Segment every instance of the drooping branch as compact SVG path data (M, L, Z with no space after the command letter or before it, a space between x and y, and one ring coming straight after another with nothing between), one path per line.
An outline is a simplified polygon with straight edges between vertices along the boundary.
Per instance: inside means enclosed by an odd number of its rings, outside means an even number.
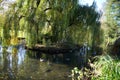
M46 21L47 21L50 26L51 22L51 21L47 19Z
M22 18L27 16L22 15L20 17L19 15L19 20L20 22L20 18L21 20Z
M47 8L43 11L46 12L48 10L53 9L50 7L48 8Z
M41 0L37 0L36 4L37 6L38 7L40 3Z

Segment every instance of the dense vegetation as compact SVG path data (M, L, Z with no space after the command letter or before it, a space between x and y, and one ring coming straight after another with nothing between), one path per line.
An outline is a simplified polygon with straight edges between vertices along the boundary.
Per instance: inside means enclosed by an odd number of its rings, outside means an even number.
M25 37L27 42L27 45L32 46L36 44L37 43L47 44L61 42L66 42L78 44L84 44L86 41L91 47L94 46L99 46L102 42L103 41L102 36L101 34L103 33L101 28L100 25L99 19L101 15L101 13L96 11L95 8L96 8L96 4L95 2L91 5L93 6L87 6L79 5L77 0L73 1L69 1L69 2L64 0L62 1L52 1L46 0L40 1L34 0L30 0L22 1L24 0L19 0L11 5L10 9L6 12L6 18L5 23L3 29L3 33L6 33L2 35L3 39L3 43L4 45L8 45L11 43L6 43L8 39L13 39L19 37ZM97 33L95 32L96 30L97 32Z
M90 60L88 63L91 67L91 68L87 69L89 68L84 68L80 70L78 68L74 68L72 71L73 80L79 80L83 79L82 80L86 79L90 80L88 79L97 80L119 80L120 78L117 76L120 76L119 69L119 63L120 65L119 56L119 52L120 54L119 50L120 48L119 41L118 37L119 39L120 21L119 23L120 19L120 9L119 4L120 6L120 1L118 0L107 0L105 11L104 20L102 21L102 25L101 25L104 30L105 34L104 39L103 49L104 48L105 55L103 55L95 57L95 62L93 63L92 64ZM113 48L117 48L115 50L111 49ZM112 51L112 55L107 55L111 53ZM119 51L116 51L117 50ZM78 74L80 75L77 75Z
M104 10L105 16L104 14L103 16L101 11L97 11L96 7L96 2L94 2L91 6L79 4L77 0L25 0L16 0L16 1L9 4L9 8L5 11L2 10L4 9L2 5L4 1L5 0L0 0L0 30L0 43L1 41L3 46L16 45L18 44L18 38L25 38L26 40L26 45L30 47L35 46L35 44L43 44L46 46L48 46L52 44L61 43L83 45L86 43L91 49L91 53L97 51L97 53L105 54L109 54L110 53L112 48L111 45L113 45L115 40L119 38L120 32L120 1L118 0L107 0L106 7ZM119 61L118 57L116 61L115 57L113 60L113 54L112 57L108 56L98 56L100 57L96 59L98 60L94 63L88 62L90 66L94 69L88 69L84 68L84 70L78 70L76 67L73 71L72 69L72 74L73 80L79 79L78 80L85 78L88 79L90 78L94 80L99 80L104 79L109 80L111 79L118 80L120 74L118 70L119 70ZM101 16L104 17L104 20L100 21ZM101 71L97 73L96 74L96 70ZM116 47L120 47L120 44L119 46ZM98 68L101 67L100 69ZM87 74L90 73L92 74Z
M98 60L93 63L89 62L89 64L91 67L91 69L85 68L84 68L80 70L76 67L70 72L72 72L72 76L73 80L85 80L83 79L88 80L112 80L110 79L115 80L119 80L120 78L119 79L120 74L119 69L120 71L120 64L119 59L115 57L117 59L113 59L113 57L111 57L108 55L102 55L104 56L99 56L95 58Z

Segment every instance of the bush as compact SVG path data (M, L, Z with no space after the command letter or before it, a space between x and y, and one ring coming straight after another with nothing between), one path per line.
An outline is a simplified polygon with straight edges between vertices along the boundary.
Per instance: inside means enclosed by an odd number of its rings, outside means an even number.
M118 59L119 58L114 59L108 55L103 55L105 56L99 56L97 57L97 61L93 62L95 63L90 63L89 61L89 65L93 68L91 69L84 68L80 70L76 68L75 67L72 71L72 79L75 80L120 80L120 63Z
M108 55L104 56L101 56L97 59L99 60L94 63L95 68L94 73L98 74L96 75L98 76L94 75L96 76L92 76L92 80L119 80L120 79L119 75L120 77L120 70L119 72L120 68L120 63L118 59L116 59L118 58L114 59Z

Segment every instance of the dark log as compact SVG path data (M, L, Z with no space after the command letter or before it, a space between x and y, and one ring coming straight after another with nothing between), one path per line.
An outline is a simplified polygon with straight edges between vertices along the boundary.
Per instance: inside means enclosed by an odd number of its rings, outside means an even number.
M53 9L50 7L48 8L47 8L43 11L46 12L48 10Z
M77 51L79 51L80 47L77 46L73 47L56 47L50 46L52 47L47 47L43 45L38 45L40 46L35 46L31 48L30 48L26 46L26 48L27 50L36 51L42 52L46 54L52 54L50 55L55 54L59 54L63 53L63 54L72 52Z

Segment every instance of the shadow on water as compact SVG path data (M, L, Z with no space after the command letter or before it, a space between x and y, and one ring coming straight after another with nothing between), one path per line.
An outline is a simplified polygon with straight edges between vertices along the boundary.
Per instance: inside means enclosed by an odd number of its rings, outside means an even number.
M73 67L80 65L84 63L82 57L79 57L83 54L79 53L70 53L54 55L42 54L40 52L36 52L26 51L23 46L20 46L16 52L17 53L13 52L13 46L9 46L5 53L2 50L2 46L0 46L0 80L71 80L71 75L70 77L71 72L70 72ZM81 49L80 50L81 52Z

